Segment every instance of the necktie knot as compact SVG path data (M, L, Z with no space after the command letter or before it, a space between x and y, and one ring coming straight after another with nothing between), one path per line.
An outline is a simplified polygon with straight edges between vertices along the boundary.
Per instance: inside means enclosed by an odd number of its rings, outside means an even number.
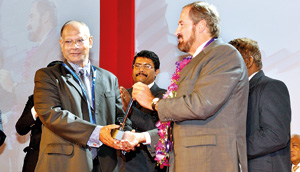
M87 82L87 78L88 79L86 75L85 76L86 72L84 69L80 69L79 72L80 79L81 79L85 87L88 87L89 86Z
M79 72L79 74L81 78L85 77L85 70L84 69L80 69Z

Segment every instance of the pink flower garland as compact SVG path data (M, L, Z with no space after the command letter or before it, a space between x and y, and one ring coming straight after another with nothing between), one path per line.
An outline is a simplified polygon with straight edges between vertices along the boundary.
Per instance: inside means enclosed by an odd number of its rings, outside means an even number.
M157 161L157 165L159 165L161 169L165 166L170 166L169 163L170 154L169 153L172 149L172 144L170 140L168 138L168 130L170 127L171 123L170 121L166 122L162 122L158 121L156 125L157 128L158 126L158 133L160 137L156 148L156 155L155 160ZM171 79L171 83L167 90L166 94L163 95L163 99L176 97L176 95L178 88L178 82L180 77L180 73L183 68L191 61L192 57L188 56L181 61L175 63L176 67L176 69Z

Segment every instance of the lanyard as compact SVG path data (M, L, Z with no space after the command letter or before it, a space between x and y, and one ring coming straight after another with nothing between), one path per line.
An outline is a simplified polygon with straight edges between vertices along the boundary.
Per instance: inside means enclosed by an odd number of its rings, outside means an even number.
M89 112L90 122L93 122L91 123L95 124L95 115L96 114L92 113L90 104L89 99L87 95L87 93L85 89L84 88L83 84L76 73L72 70L71 70L69 66L67 66L64 62L63 65L73 76L77 81L79 84L83 92L83 93L86 98L87 103L89 108L88 107ZM92 90L91 97L92 95L92 106L95 110L95 102L94 91L96 75L96 68L93 66L92 65L93 73Z

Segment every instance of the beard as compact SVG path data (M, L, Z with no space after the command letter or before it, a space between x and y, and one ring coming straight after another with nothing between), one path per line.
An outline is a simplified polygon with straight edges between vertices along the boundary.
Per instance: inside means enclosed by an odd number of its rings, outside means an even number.
M195 28L192 29L192 34L187 41L178 42L178 48L180 51L188 53L190 50L192 45L194 44L195 40ZM182 35L178 35L178 39L181 38L182 38L183 41L183 39Z

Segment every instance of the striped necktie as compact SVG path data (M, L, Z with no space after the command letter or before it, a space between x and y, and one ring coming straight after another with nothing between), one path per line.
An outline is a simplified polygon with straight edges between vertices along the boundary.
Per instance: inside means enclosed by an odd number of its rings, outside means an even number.
M91 96L91 88L90 81L86 74L87 72L86 70L82 69L79 71L79 75L85 87L86 92L88 97L89 102L92 103Z

